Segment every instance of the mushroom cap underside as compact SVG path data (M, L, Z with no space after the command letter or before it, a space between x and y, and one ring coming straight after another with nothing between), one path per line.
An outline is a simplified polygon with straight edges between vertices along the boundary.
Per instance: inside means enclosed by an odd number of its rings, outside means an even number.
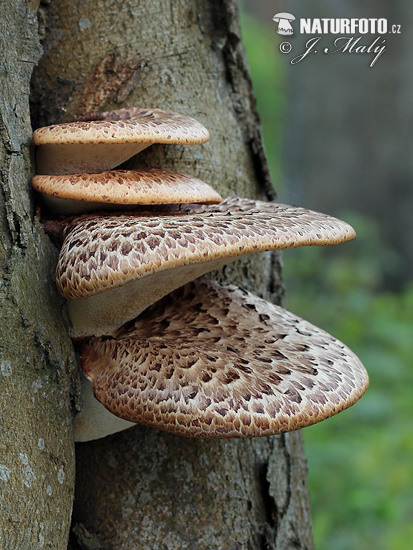
M155 169L145 170L116 170L92 174L44 175L35 175L32 180L33 187L38 191L52 197L70 200L132 205L141 204L198 203L218 203L222 201L222 197L210 186L197 178L180 173L167 170Z
M116 338L92 338L81 346L82 368L92 383L96 397L110 412L126 420L191 437L211 438L222 437L250 437L276 434L301 428L325 419L349 407L361 397L368 385L368 375L357 357L347 347L327 333L281 308L236 287L200 279L179 289L148 309L132 324L122 330Z
M309 245L323 245L336 244L353 239L356 233L348 224L330 216L297 207L236 198L232 198L212 206L184 205L177 211L155 217L153 211L147 215L140 214L92 215L69 218L64 221L66 237L61 250L56 274L57 286L62 296L73 300L91 296L125 284L133 280L178 267L228 258L228 262L241 255L264 251Z
M79 121L48 126L37 129L33 134L33 140L36 145L69 144L84 144L157 143L192 144L200 144L206 142L209 138L209 132L200 122L189 116L158 109L141 109L135 108L133 118L114 120L116 119L101 120Z

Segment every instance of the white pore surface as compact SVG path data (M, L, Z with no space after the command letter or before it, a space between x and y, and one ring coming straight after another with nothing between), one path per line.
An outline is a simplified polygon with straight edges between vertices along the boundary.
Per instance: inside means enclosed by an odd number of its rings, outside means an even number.
M207 262L202 262L158 272L90 297L77 300L68 300L68 310L72 326L69 331L72 338L79 338L92 336L113 335L122 325L138 316L144 310L167 294L206 273L239 259L239 255L230 258L226 257Z
M85 442L105 437L109 435L129 428L137 424L124 420L110 413L94 396L91 382L82 374L81 401L81 410L74 419L74 436L76 442Z
M95 173L110 170L127 160L152 144L153 143L136 143L110 144L105 143L103 144L57 144L41 145L37 147L36 160L36 174L56 175L84 173Z

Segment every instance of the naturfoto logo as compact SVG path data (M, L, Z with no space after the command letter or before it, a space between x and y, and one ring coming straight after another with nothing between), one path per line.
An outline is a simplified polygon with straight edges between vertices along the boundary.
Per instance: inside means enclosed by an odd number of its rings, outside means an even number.
M305 43L305 50L291 59L289 63L294 64L299 63L313 54L321 52L325 54L339 53L352 54L369 54L373 56L369 66L373 67L387 49L385 34L401 34L401 25L389 25L387 19L383 18L300 18L299 23L299 32L303 35L314 35ZM293 35L294 31L291 22L296 20L295 16L289 13L278 13L272 18L277 25L276 32L282 36ZM292 42L284 41L278 47L283 54L289 54L293 49ZM338 35L331 43L327 43L323 35ZM370 41L362 37L366 35L371 35Z
M387 34L388 23L386 19L369 19L365 18L359 19L335 18L310 19L306 18L302 18L300 21L300 33L303 34Z
M288 13L278 13L273 16L273 21L279 24L278 25L276 32L281 35L293 35L293 28L290 22L295 20L295 18L292 14Z

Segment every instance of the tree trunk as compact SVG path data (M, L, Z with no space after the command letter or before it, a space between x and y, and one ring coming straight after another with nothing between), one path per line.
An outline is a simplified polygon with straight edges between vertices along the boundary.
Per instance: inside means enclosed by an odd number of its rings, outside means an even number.
M5 3L0 4L0 35L2 58L0 77L1 88L0 105L0 175L1 181L0 204L0 260L1 330L0 353L0 547L5 550L51 548L65 550L72 506L74 479L74 452L69 397L71 374L76 371L73 349L61 314L62 300L57 297L54 282L55 249L34 217L30 189L30 155L31 131L29 111L29 92L32 69L40 57L35 6L22 0L16 0L11 7Z
M218 2L116 0L53 0L40 6L39 19L45 53L32 79L32 119L35 126L70 120L85 112L131 105L168 108L195 116L211 130L211 141L202 147L152 146L127 164L131 167L163 167L190 173L215 186L222 194L273 198L252 93L240 39L237 9L232 1ZM77 445L77 482L72 547L85 549L186 548L207 549L312 548L305 475L306 467L299 433L255 440L209 441L191 440L140 427L98 441ZM14 493L9 522L11 533L19 533L7 548L64 548L69 511L71 472L71 432L69 428L68 374L74 358L58 310L61 303L54 293L51 273L54 255L37 222L29 215L27 144L30 138L27 108L27 87L31 68L39 56L33 10L26 15L23 1L4 20L9 41L11 83L5 96L6 130L2 130L6 160L1 176L10 178L4 194L4 268L6 283L1 288L6 293L5 324L13 338L5 336L10 348L2 364L13 401L2 419L11 436L1 475ZM263 254L223 269L216 277L238 284L278 303L282 295L277 254ZM28 285L35 283L35 293Z

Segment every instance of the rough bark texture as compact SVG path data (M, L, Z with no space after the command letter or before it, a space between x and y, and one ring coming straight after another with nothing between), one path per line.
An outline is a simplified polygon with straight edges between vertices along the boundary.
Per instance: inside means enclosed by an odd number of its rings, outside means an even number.
M215 186L222 194L273 198L263 151L253 96L240 41L236 4L231 1L193 2L189 0L168 1L118 0L55 0L41 8L45 53L33 78L33 121L35 126L72 119L88 111L108 109L129 105L168 108L195 116L209 128L212 138L207 145L192 147L154 145L126 164L130 167L160 167L188 172ZM194 441L143 428L138 427L99 441L79 445L77 461L78 475L72 542L73 548L132 549L212 549L312 548L311 532L305 483L306 467L299 433L251 441ZM229 266L216 275L276 301L281 299L278 256L263 254L252 259Z
M56 255L54 248L33 215L30 188L31 163L30 158L31 131L29 109L30 75L41 53L37 32L36 5L18 0L11 7L3 2L0 7L1 66L0 79L1 96L0 102L0 253L1 336L0 345L0 547L5 550L50 548L63 550L66 546L72 505L74 481L74 452L69 397L70 373L75 371L74 353L60 311L62 302L57 296L53 280Z
M137 427L97 442L78 445L77 497L74 513L76 522L81 522L89 532L76 528L85 549L91 530L104 549L211 549L217 550L272 549L282 550L311 548L310 522L305 481L306 466L299 432L283 436L242 441L236 440L189 440L150 429Z

